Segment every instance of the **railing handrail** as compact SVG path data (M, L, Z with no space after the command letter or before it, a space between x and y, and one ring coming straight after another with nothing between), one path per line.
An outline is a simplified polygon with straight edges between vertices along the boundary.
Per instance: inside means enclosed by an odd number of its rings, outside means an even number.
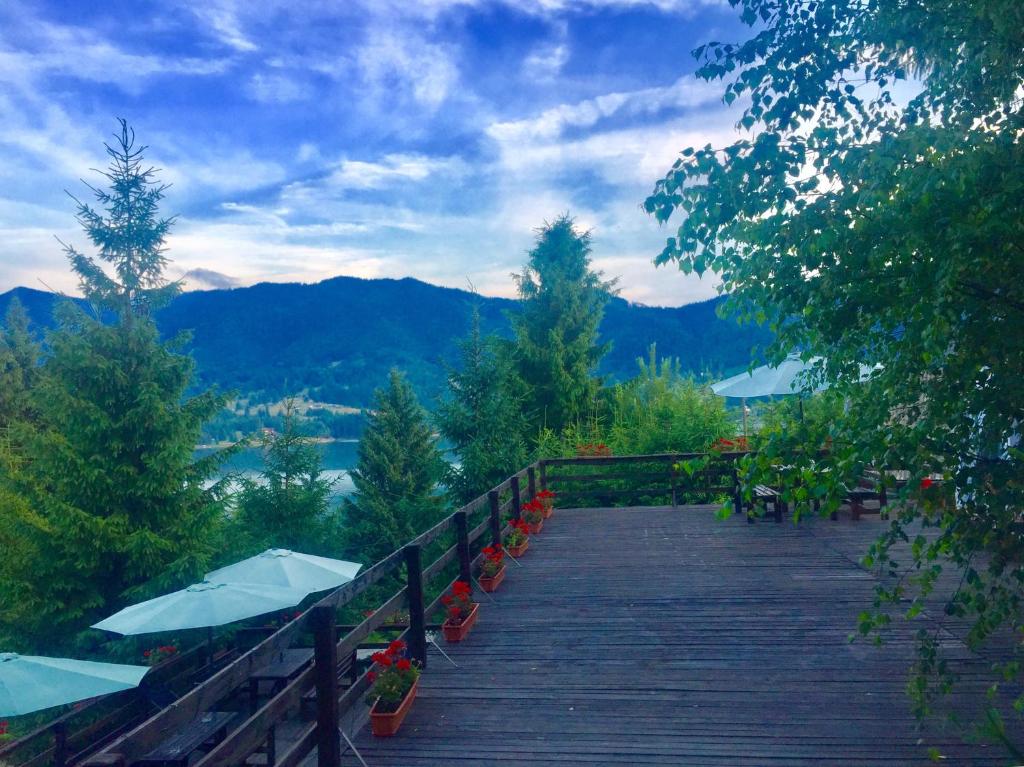
M176 701L116 739L83 763L87 765L129 764L154 748L173 732L207 711L222 697L241 685L250 674L288 646L301 631L308 629L318 608L329 607L335 609L346 605L373 585L399 569L405 562L411 548L422 549L459 525L458 519L461 514L467 518L488 504L493 497L513 488L521 478L531 476L540 463L534 462L452 513L342 586L332 591L298 616ZM247 748L261 744L270 728L289 712L312 686L317 673L315 663L262 706L197 763L196 767L209 767L231 763ZM394 594L365 619L335 642L338 655L351 654L365 637L384 625L390 615L404 607L408 600L407 585ZM420 567L418 575L424 583L439 575L447 565L459 559L467 560L471 553L457 544L443 552L436 560ZM517 504L518 496L495 508L491 503L487 519L466 533L467 546L472 546L489 528L504 533L500 526L496 527L501 511ZM278 764L299 763L318 742L307 729ZM340 711L348 708L369 685L365 672L345 692L339 701ZM436 612L440 605L440 596L422 609L419 632L425 631L425 617ZM479 560L479 555L461 563L460 576L470 571ZM400 636L408 637L413 628L411 624Z

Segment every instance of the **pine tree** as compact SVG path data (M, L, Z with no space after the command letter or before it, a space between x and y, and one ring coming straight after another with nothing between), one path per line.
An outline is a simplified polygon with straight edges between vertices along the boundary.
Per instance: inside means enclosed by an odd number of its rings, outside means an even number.
M523 310L512 318L520 376L529 388L530 414L536 428L547 427L557 432L582 419L593 402L600 385L594 374L599 361L610 348L610 344L598 344L598 329L608 297L614 289L614 281L606 282L590 268L590 234L576 231L573 220L565 214L541 229L523 272L515 277Z
M281 432L264 438L265 464L258 480L243 478L234 525L237 536L251 550L239 553L246 555L268 548L285 548L321 555L336 554L339 544L334 533L330 502L333 483L323 475L323 457L317 445L302 433L291 402L287 402Z
M375 409L368 417L368 423L359 445L357 466L351 473L356 492L343 502L345 555L355 561L372 562L385 556L440 520L444 511L444 501L437 488L446 468L425 413L408 382L397 370L392 370L388 387L375 393Z
M58 328L47 337L48 356L30 397L38 420L2 479L6 490L29 503L0 503L0 523L18 544L0 564L4 588L3 619L38 646L70 635L75 629L154 590L178 586L201 574L210 561L224 507L220 483L208 483L223 455L193 459L202 424L223 407L225 398L211 391L185 398L193 377L194 362L180 351L185 338L162 343L148 312L178 289L162 281L163 239L170 221L156 219L155 208L163 189L141 165L141 152L124 123L118 146L110 149L109 192L93 191L106 208L102 214L79 204L79 220L117 277L108 277L96 261L66 248L87 300L116 312L116 323L103 324L67 301L57 309Z
M435 416L441 432L459 457L459 465L449 467L446 483L453 498L460 504L469 502L520 469L527 461L526 434L528 422L523 412L524 391L521 382L515 374L508 345L499 346L495 340L484 338L481 332L479 308L473 307L470 335L459 344L460 368L448 370L447 382L449 398L440 404Z

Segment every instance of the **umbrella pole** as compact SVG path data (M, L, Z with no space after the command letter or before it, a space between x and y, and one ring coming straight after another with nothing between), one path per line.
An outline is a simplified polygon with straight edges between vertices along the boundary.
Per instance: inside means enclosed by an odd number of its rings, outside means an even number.
M743 427L743 434L745 441L747 437L747 414L746 399L744 396L741 400L742 415Z

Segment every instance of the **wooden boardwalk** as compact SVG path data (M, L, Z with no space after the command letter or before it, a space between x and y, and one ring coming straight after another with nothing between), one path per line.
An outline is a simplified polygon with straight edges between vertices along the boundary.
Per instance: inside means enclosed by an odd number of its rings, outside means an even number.
M712 507L557 510L517 567L513 564L493 603L482 597L482 617L466 643L444 646L459 667L454 668L432 647L416 703L397 738L377 740L361 727L355 740L369 767L597 765L930 765L927 749L935 746L945 755L944 764L979 765L1008 763L1000 747L964 744L959 733L937 721L918 731L905 691L915 626L897 620L882 647L848 640L858 613L870 603L875 576L859 568L854 558L879 531L878 518L786 524L716 521ZM981 666L951 634L946 649L959 659L962 689L977 692L985 683ZM342 764L359 764L349 753ZM342 720L345 730L359 723Z

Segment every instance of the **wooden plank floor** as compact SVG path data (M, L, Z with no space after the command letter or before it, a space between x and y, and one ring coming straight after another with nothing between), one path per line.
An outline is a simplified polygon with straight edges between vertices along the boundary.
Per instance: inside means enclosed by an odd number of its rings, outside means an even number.
M362 728L355 740L369 767L599 765L928 765L927 747L938 747L946 764L1007 764L1003 751L995 746L964 745L958 733L935 721L919 732L904 694L915 626L897 620L881 648L848 639L857 615L870 601L875 577L856 566L856 552L879 532L877 516L851 521L812 520L799 525L715 520L711 507L557 510L518 567L513 566L492 604L483 599L481 619L466 643L445 647L459 667L454 669L432 648L417 700L398 737L378 740ZM983 666L950 634L946 648L959 660L963 689L981 690ZM343 764L359 764L349 755Z

